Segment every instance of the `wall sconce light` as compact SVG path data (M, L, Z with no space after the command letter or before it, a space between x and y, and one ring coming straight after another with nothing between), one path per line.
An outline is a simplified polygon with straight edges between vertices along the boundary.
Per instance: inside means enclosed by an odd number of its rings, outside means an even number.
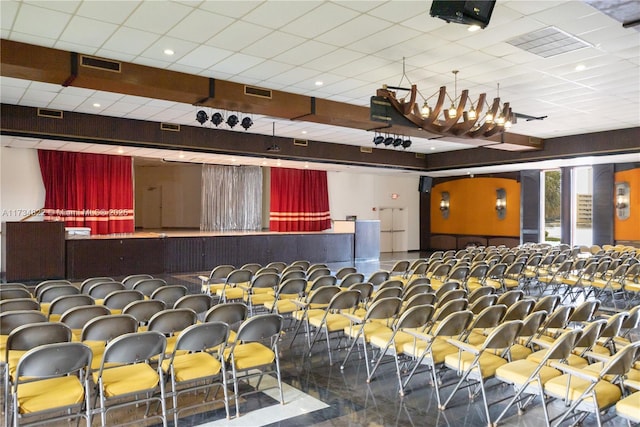
M446 219L449 217L450 207L450 197L449 192L441 192L441 199L439 208L440 208L443 218Z
M620 220L624 220L630 217L630 187L628 182L620 182L615 184L615 192L616 196L615 201L616 215Z
M506 191L503 187L496 190L496 203L495 208L497 213L498 219L503 220L506 216L506 209L507 205L506 198Z

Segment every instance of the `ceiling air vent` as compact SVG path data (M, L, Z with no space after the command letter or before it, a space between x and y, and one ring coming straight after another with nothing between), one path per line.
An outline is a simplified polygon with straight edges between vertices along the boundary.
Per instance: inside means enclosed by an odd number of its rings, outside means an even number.
M82 55L81 58L80 64L85 67L103 70L107 71L121 73L121 62L115 61L94 57Z
M588 47L593 47L592 45L581 39L555 27L551 26L530 32L505 41L513 46L545 58L550 57Z
M360 146L360 152L365 153L372 153L372 147L362 146Z
M244 94L246 95L270 99L272 98L272 90L256 87L244 85Z
M415 157L421 159L427 158L425 157L427 156L423 153L415 153Z
M297 146L304 146L304 147L308 146L308 140L302 139L295 139L294 137L293 142L293 144Z
M63 117L63 111L43 108L38 108L37 111L37 116L42 117L51 118L62 119Z
M160 124L161 130L168 131L180 132L180 126L179 124L167 123L162 123Z

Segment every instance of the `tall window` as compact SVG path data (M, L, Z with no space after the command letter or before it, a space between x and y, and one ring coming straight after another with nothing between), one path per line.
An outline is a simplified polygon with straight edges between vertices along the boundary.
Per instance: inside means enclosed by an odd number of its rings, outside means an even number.
M578 167L573 169L572 201L574 204L572 223L572 241L572 245L580 245L591 246L593 241L592 210L593 188L593 171L592 167Z

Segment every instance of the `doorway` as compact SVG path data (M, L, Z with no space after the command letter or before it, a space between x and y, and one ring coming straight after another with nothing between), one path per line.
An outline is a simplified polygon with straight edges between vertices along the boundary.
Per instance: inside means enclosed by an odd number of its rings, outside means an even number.
M406 252L408 249L408 236L407 232L408 218L408 210L405 208L379 208L380 230L381 234L380 239L380 252Z

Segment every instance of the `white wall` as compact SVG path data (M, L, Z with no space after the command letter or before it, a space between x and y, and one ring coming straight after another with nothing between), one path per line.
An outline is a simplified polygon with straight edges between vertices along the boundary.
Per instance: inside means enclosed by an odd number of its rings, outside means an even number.
M18 221L44 207L45 192L43 184L36 150L7 147L0 147L0 213L2 222ZM28 219L32 221L41 221L44 217L40 214ZM0 270L5 270L1 265Z
M332 220L343 220L350 215L356 215L358 219L370 220L379 218L379 208L405 208L408 212L408 250L419 250L420 246L419 225L419 196L418 187L419 177L415 175L409 175L400 173L396 175L384 174L379 175L342 172L328 172L329 202ZM392 194L398 194L397 199L392 199Z

